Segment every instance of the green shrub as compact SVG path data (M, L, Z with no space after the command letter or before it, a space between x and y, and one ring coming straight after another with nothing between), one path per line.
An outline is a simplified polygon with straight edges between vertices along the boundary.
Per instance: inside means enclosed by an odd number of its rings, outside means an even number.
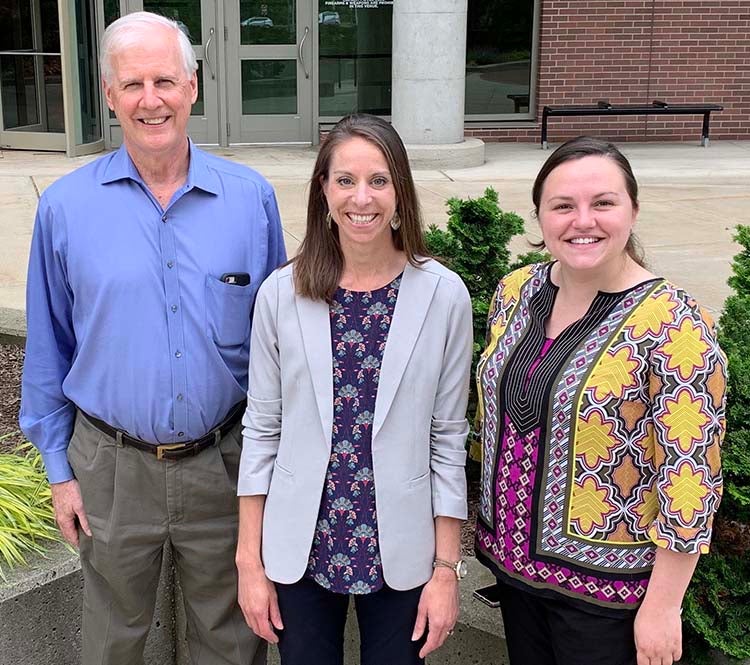
M31 552L43 552L45 541L60 540L59 533L55 526L50 489L46 479L40 454L27 443L22 446L14 453L0 453L0 577L4 577L4 569L26 562L26 555Z
M529 60L531 56L529 49L518 49L507 51L503 51L497 48L483 47L472 49L468 51L467 58L467 64L470 66L479 66L522 61Z
M728 281L734 292L727 300L719 322L719 340L728 360L729 375L727 389L727 433L722 452L722 462L724 477L724 493L721 506L715 522L714 540L710 554L701 558L685 600L686 640L691 649L690 658L694 659L693 652L705 650L709 646L736 658L750 658L750 640L747 636L750 623L750 354L750 227L740 226L735 239L743 249L733 260L733 275Z
M524 220L514 212L505 212L499 207L498 194L493 188L487 188L482 197L475 199L464 199L452 198L447 201L449 216L445 232L431 224L426 234L426 243L430 253L459 275L466 285L472 300L474 336L472 371L473 377L478 358L484 346L489 305L500 279L513 269L532 263L548 260L548 255L537 252L530 252L519 257L511 265L511 255L508 245L513 237L524 232ZM470 382L470 394L468 416L470 424L474 422L477 402L475 381ZM471 433L469 442L471 458L479 460L479 452L476 443L476 433Z

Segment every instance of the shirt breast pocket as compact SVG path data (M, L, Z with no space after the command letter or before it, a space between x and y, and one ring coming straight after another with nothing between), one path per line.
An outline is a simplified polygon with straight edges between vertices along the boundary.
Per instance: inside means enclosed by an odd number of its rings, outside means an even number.
M247 343L249 338L252 304L256 289L256 285L239 286L225 283L214 277L207 275L205 284L206 310L206 333L218 346L239 346Z

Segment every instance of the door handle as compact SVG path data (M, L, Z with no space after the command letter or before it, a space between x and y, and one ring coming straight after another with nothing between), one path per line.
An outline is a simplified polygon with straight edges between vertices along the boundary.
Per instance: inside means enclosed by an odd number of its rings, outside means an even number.
M304 58L303 51L303 46L306 39L308 35L310 30L307 25L304 30L304 33L298 47L298 58L303 68L306 80L310 78L309 72L308 72Z
M209 48L213 39L215 32L215 30L212 26L209 31L209 37L206 43L204 50L205 57L205 61L210 73L212 81L216 79L212 64L210 59Z

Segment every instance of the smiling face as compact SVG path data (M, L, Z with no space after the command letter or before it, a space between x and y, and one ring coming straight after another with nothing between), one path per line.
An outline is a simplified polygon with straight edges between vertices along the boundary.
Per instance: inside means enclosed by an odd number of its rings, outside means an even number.
M627 259L626 246L638 212L628 193L622 171L613 160L603 156L588 156L562 163L550 172L542 188L538 216L544 242L548 250L560 263L561 268L573 271L608 271L619 268Z
M160 159L171 161L176 153L187 148L187 134L186 130L191 108L197 97L197 79L195 73L188 75L184 68L176 36L172 30L158 26L144 30L134 46L112 54L113 74L111 83L104 82L104 89L108 105L115 113L121 125L125 144L131 157L151 160Z
M344 253L355 247L368 246L374 251L394 246L390 226L390 222L396 211L396 193L386 159L378 147L363 138L353 137L341 143L332 153L329 171L323 185L323 191L334 223L338 226L339 240Z

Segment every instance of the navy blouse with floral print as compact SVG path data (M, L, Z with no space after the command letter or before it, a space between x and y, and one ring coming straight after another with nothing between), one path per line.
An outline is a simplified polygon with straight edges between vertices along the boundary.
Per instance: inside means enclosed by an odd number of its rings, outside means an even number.
M356 292L338 288L330 308L333 367L334 416L331 455L306 576L330 591L346 594L365 594L377 591L384 585L380 559L372 458L372 424L381 364L401 281L401 275L387 285L374 291Z

